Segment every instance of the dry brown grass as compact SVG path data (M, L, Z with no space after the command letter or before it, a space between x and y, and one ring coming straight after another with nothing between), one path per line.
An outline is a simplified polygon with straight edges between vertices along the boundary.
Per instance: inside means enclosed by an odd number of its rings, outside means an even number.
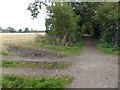
M35 39L37 36L38 35L44 36L46 34L44 33L0 33L0 52L1 50L6 48L6 46L11 45L24 45L22 46L29 44L27 45L34 43Z
M46 34L44 33L36 33L38 34L34 33L1 33L1 38L2 36L1 43L2 41L1 45L15 43L19 43L28 41L32 41L36 38L37 34L44 36Z

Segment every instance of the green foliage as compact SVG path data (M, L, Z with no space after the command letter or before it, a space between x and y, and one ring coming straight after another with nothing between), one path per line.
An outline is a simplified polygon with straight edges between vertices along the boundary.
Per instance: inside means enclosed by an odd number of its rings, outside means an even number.
M31 31L27 28L24 28L26 29L22 32L25 33L29 33Z
M4 56L9 55L8 52L4 51L1 50L0 52L0 56Z
M114 54L118 54L119 49L117 48L119 47L115 47L115 46L105 42L97 41L96 45L97 49L98 49L103 52L105 53Z
M84 34L86 30L86 26L84 25L82 25L81 30L83 34Z
M17 32L22 33L22 29L18 29L20 30Z
M11 53L5 50L0 50L0 56L7 56L12 54L14 53Z
M117 64L120 65L120 61L118 60Z
M74 55L78 55L82 49L83 45L83 44L82 40L70 46L66 45L67 46L55 45L54 44L52 45L50 44L45 42L44 40L40 40L39 36L38 39L41 41L38 43L31 44L33 45L29 47L38 48L44 48L52 50L55 50L59 52L60 54L60 56L65 56ZM44 42L44 43L43 44L43 42Z
M15 68L13 67L26 68L42 68L53 69L57 69L58 67L58 69L62 68L66 68L71 65L72 65L72 62L63 61L57 62L38 62L30 61L32 62L23 61L19 61L7 60L3 60L2 63L2 67L8 67Z
M48 42L50 39L50 43L52 41L59 45L64 45L68 42L72 43L76 42L76 23L79 17L76 17L71 6L72 5L70 5L67 3L62 3L58 2L60 3L53 3L56 5L49 6L48 11L51 11L53 15L50 16L49 14L49 16L50 18L46 20L46 25L48 38Z
M31 77L25 76L11 75L2 75L2 87L5 88L62 88L69 84L73 79L73 78L74 77L70 76L65 75L67 76L62 76L56 77L58 76L44 77L46 76L42 77L44 76L38 77Z
M7 30L11 33L15 33L17 31L12 27L8 27Z
M77 24L78 26L78 31L81 32L85 32L81 30L83 30L83 26L87 27L86 28L85 33L91 33L92 31L91 32L92 28L93 20L93 16L96 14L94 13L96 9L96 5L97 6L100 4L98 3L90 2L92 3L86 2L79 2L81 3L77 2L76 3L74 2L70 3L72 4L72 6L74 9L75 14L79 16L80 18Z
M1 28L0 33L11 33L6 29L2 29Z
M95 17L94 18L95 21L98 22L99 25L101 30L101 37L102 41L108 43L110 45L118 46L119 38L120 33L118 29L118 21L120 18L118 15L118 3L111 3L107 2L105 3L101 3L101 5L99 5L98 9L97 7L97 12Z
M90 34L96 38L102 39L102 44L106 44L104 45L105 47L107 42L107 46L112 47L119 47L120 45L119 40L120 42L120 34L119 25L118 21L120 21L120 15L118 15L118 7L119 3L115 2L72 2L64 3L58 2L60 3L52 3L52 6L47 6L48 13L47 13L49 17L46 21L46 25L47 31L46 29L47 35L47 39L50 43L51 45L55 44L62 45L71 45L71 43L76 43L76 42L81 40L81 35L82 37L83 32ZM66 43L62 43L63 40ZM74 14L73 12L74 10Z

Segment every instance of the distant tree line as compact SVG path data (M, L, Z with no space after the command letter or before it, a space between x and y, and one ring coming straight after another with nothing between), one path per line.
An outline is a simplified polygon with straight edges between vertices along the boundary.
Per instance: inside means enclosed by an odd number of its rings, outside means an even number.
M39 31L31 29L31 30L28 28L27 27L24 29L15 30L13 27L7 27L7 29L4 29L0 27L0 33L32 33L43 32L45 31Z

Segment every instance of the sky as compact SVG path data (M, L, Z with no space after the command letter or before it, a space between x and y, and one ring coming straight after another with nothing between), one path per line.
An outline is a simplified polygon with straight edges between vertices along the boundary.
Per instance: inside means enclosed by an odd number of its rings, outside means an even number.
M26 28L27 26L29 29L40 30L45 30L45 8L42 9L40 14L39 14L38 18L33 20L31 16L31 14L27 9L27 8L29 4L30 3L34 1L35 0L0 0L0 27L3 27L1 28L6 29L8 27L12 27L17 30Z

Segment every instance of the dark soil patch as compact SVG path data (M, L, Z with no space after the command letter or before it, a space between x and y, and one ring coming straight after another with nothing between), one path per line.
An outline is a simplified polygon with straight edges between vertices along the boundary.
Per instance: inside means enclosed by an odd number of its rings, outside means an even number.
M60 55L59 56L58 52L52 50L44 49L36 48L38 49L34 48L32 48L17 46L9 46L7 49L7 50L16 54L17 55L19 55L23 57L28 57L35 58L48 57L59 57Z

